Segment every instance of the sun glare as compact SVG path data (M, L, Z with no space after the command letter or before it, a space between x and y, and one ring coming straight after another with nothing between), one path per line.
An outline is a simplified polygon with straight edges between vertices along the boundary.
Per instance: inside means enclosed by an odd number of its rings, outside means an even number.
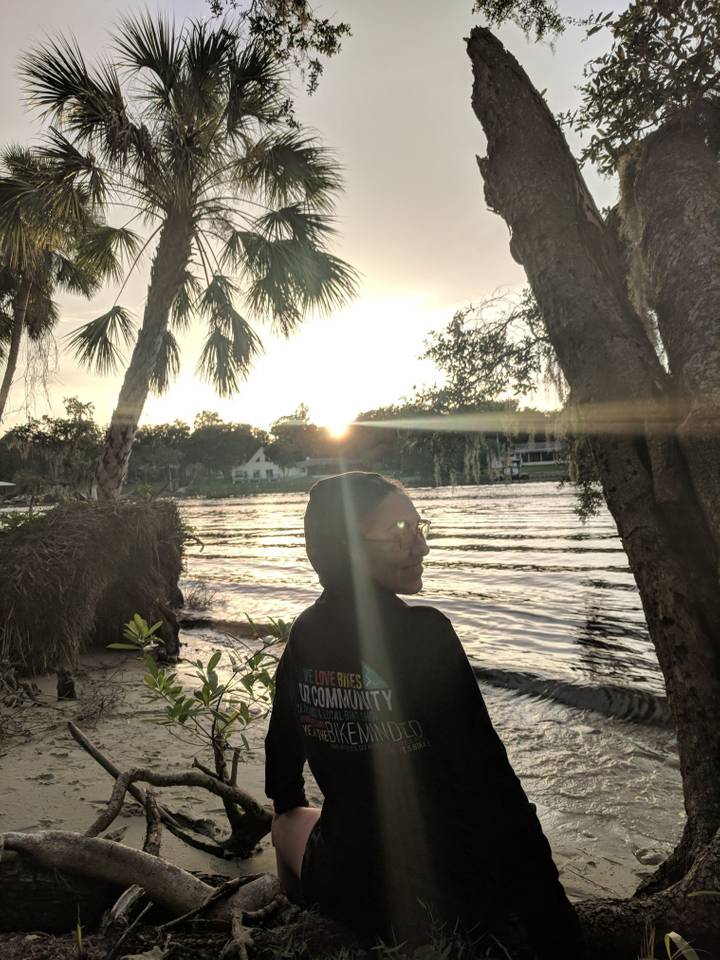
M346 436L350 425L345 421L338 421L329 423L324 426L333 439L340 440Z

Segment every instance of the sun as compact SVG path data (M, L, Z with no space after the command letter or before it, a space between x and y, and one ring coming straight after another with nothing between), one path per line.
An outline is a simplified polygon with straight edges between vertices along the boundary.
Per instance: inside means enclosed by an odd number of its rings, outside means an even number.
M325 424L325 428L333 439L340 440L346 436L348 432L350 424L346 421L338 420Z

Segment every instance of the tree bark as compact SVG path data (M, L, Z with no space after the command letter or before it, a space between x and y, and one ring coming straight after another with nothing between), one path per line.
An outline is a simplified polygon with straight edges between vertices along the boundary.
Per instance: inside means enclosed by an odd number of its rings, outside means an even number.
M601 217L553 115L518 63L489 31L475 27L467 44L474 71L473 108L488 138L488 156L479 160L488 206L503 217L511 230L510 253L524 267L574 399L582 427L589 435L606 499L629 559L663 675L677 733L688 825L670 870L663 872L664 886L682 877L720 825L720 595L717 589L714 532L695 494L687 462L675 433L683 412L675 400L675 382L665 371L629 298L624 266L615 237Z
M5 370L0 388L0 422L2 421L10 390L16 370L22 336L25 326L25 319L32 285L30 280L25 277L22 281L14 302L13 311L13 323Z
M87 837L94 837L105 831L117 817L122 807L125 796L131 784L142 782L157 786L179 786L200 787L224 800L231 801L238 816L238 829L243 832L245 847L249 846L251 850L259 840L269 832L271 824L271 815L250 794L238 787L195 769L186 771L160 773L147 768L134 768L119 775L114 786L107 806L96 819L86 833ZM238 805L244 809L243 815L238 810Z
M132 445L149 390L152 374L167 326L172 304L182 284L191 253L193 227L191 218L187 215L171 214L162 229L153 261L143 321L109 426L95 473L95 492L98 499L105 500L118 498L125 479Z
M648 303L655 311L670 370L687 405L687 413L677 431L690 469L690 475L715 543L716 562L720 545L720 171L699 119L682 117L646 137L630 151L623 165L621 208L625 229L637 246L642 262Z
M231 831L230 835L222 844L229 852L237 851L239 856L248 856L254 846L268 831L269 825L267 811L259 810L255 817L256 823L244 812L239 809L237 801L227 794L222 796L222 801ZM227 744L223 737L216 734L213 738L213 751L215 770L218 781L225 785L232 785L233 781L229 775L225 754ZM258 824L263 824L262 815L266 818L264 822L266 827L261 834L257 835ZM247 829L249 824L255 827L255 831Z
M153 855L125 847L113 841L56 831L45 831L33 834L13 833L0 834L0 843L3 849L15 852L44 867L91 877L119 886L127 887L137 884L143 887L151 899L174 916L196 910L213 895L215 889L182 869ZM232 896L218 902L209 914L215 918L229 921L237 910L255 910L267 904L280 890L277 878L266 874L242 887Z

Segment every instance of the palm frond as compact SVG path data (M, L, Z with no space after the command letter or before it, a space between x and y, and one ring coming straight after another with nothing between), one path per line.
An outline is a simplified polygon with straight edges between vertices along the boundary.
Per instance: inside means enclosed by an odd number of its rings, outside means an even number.
M284 336L288 336L297 329L302 320L302 313L298 303L298 299L292 285L269 274L265 274L253 280L245 295L246 301L254 313L263 316L269 316L275 329Z
M163 395L177 376L180 369L180 352L178 343L171 331L165 330L160 348L153 367L150 378L150 388L158 396Z
M238 322L228 335L217 326L212 326L203 348L197 368L198 372L205 380L213 385L220 396L227 397L233 394L238 388L238 380L247 376L251 359L259 351L260 341L250 327L237 315Z
M244 268L255 269L257 264L261 262L267 262L269 254L266 248L272 243L260 232L249 230L232 230L221 252L220 261L222 265L232 264L236 269Z
M70 179L58 176L48 163L35 155L33 168L27 166L24 177L10 176L1 178L0 189L0 227L7 232L17 228L18 223L33 233L37 247L60 245L68 234L83 228L89 222L88 190L84 185L73 183Z
M137 254L141 241L139 236L127 227L115 227L105 224L95 224L78 241L76 261L81 268L100 277L109 277L116 281L122 278L124 258Z
M104 374L114 371L120 358L120 354L116 341L122 338L126 346L130 343L135 329L128 310L116 304L106 313L73 331L68 338L69 345L82 365L95 368L99 373Z
M228 308L232 306L233 297L238 290L232 280L224 274L215 273L212 277L206 288L202 293L199 299L198 305L201 312L213 320L217 317L221 317Z
M199 130L209 120L214 130L216 117L223 112L228 66L236 41L232 31L228 30L223 23L196 20L190 22L183 34L183 84L175 103L185 123L194 123Z
M210 320L212 325L231 338L233 345L233 355L236 361L243 366L248 364L252 358L261 348L261 342L248 323L235 308L233 300L237 289L229 278L220 274L215 274L200 299L200 309Z
M7 352L6 345L11 339L13 325L14 319L12 313L6 309L0 309L0 361L4 360Z
M57 199L58 188L43 168L43 164L34 153L23 148L11 147L2 152L2 161L7 174L0 177L0 230L4 259L12 268L26 270L31 267L31 262L42 246L59 242L64 220L84 217L82 197L78 195L70 203L70 211ZM60 192L65 192L61 185Z
M192 321L194 313L198 310L202 289L201 284L190 270L185 270L183 282L171 308L171 322L175 330L183 331L188 329Z
M64 110L72 104L73 100L91 89L92 82L77 41L62 37L55 41L49 41L21 59L21 72L25 79L27 92L32 103L44 113L60 118Z
M96 272L87 269L73 259L57 251L54 254L55 278L57 285L74 294L78 294L89 298L99 290L102 285L102 279Z
M315 309L327 314L340 307L356 295L359 276L358 272L346 262L321 248L303 245L303 253L299 260L300 272L296 280L302 291L303 309Z
M12 196L8 197L8 193L12 193L12 187L8 182L9 178L0 178L0 255L7 266L13 270L23 270L27 269L35 254L37 242L37 236L30 225L23 219L20 208L13 203Z
M48 288L40 288L33 286L25 315L25 330L32 341L37 342L47 336L57 325L59 318L59 311L57 303L51 297Z
M276 119L283 106L284 72L279 61L266 45L258 43L252 43L244 46L238 55L233 56L230 61L227 108L227 131L230 136L235 136L244 131L249 121L268 123Z
M231 396L238 388L238 377L232 357L232 341L217 328L212 328L207 338L200 356L197 368L198 374L209 383L213 385L220 396L225 397Z
M269 212L256 220L256 224L271 239L292 239L317 243L334 234L336 231L331 217L306 209L302 204L292 204Z
M236 267L244 267L251 280L246 296L247 302L256 313L270 317L285 336L294 329L307 309L316 309L328 313L342 305L356 294L358 273L346 263L330 254L322 247L306 240L294 237L271 240L255 231L235 231L225 245L224 259L233 262Z
M229 57L234 50L236 39L232 31L228 30L225 23L198 19L190 22L184 36L184 58L189 75L193 78L199 89L203 89L205 84L218 77L223 70L227 69Z
M130 119L117 73L110 63L102 63L93 73L88 70L76 39L62 37L55 41L49 41L21 59L21 70L30 102L61 127L68 130L82 143L98 142L112 160L123 160L135 142L136 128Z
M259 139L236 164L234 171L236 181L241 188L259 191L274 206L302 203L317 209L329 209L342 184L340 168L329 152L314 138L294 129L280 133L271 133Z
M21 145L11 145L3 149L0 155L2 159L2 163L11 178L19 181L26 182L34 174L36 167L36 156L29 148Z
M164 102L167 103L181 67L182 59L178 35L173 22L162 16L152 16L147 12L141 15L124 17L120 22L119 28L113 39L123 63L134 71L146 69L154 73L160 83L160 88L163 92Z
M263 351L262 341L245 318L240 315L236 310L232 310L228 317L231 330L232 349L233 359L245 377L248 373L253 359Z
M48 162L50 172L55 180L74 183L76 179L86 185L89 200L94 205L101 205L105 201L107 194L107 186L106 173L100 168L92 155L83 153L58 129L51 126L44 141L37 150L38 156Z
M262 349L261 341L248 322L236 309L233 300L237 288L229 278L221 274L215 274L199 299L200 311L207 316L210 322L210 332L200 358L199 369L205 379L214 384L221 396L229 396L237 387L237 379L247 375L252 360Z

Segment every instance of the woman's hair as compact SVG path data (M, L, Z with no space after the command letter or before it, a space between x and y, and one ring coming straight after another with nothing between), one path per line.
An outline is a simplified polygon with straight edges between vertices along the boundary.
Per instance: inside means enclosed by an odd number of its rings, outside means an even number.
M357 534L360 521L390 494L403 492L401 485L376 473L354 471L322 479L315 483L311 489L304 520L305 539L307 555L323 586L349 585L351 580L350 555L350 543Z

